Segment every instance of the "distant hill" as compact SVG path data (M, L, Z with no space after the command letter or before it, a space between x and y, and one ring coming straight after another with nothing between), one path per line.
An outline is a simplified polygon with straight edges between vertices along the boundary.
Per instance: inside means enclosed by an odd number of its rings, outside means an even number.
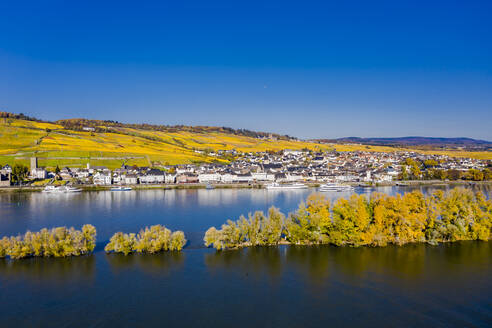
M365 151L390 152L410 149L424 153L492 160L492 151L476 151L445 149L428 149L420 147L391 147L378 144L372 145L360 145L362 139L348 139L352 141L328 143L297 140L291 137L270 133L220 127L198 126L177 126L142 124L130 124L113 121L105 121L81 119L58 120L54 122L44 121L21 114L0 112L0 165L18 163L29 164L30 157L35 156L39 158L39 165L53 168L57 166L85 167L87 163L115 168L122 165L155 166L192 163L229 163L234 157L233 149L238 152L277 152L288 149L308 149L315 152L322 151Z
M382 138L371 138L349 137L334 139L321 139L316 141L327 143L353 143L369 145L391 146L396 147L431 146L438 148L460 148L487 149L492 148L492 142L488 141L462 137L456 138L442 138L430 137L410 136L408 137Z

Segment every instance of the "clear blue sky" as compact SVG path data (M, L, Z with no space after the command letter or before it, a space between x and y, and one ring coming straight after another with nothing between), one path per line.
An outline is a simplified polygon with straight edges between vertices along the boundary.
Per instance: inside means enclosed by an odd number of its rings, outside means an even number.
M4 1L0 2L0 110L23 113L49 120L77 117L166 124L212 125L285 133L300 137L395 136L417 135L450 137L463 136L492 140L492 1L319 1L127 1Z

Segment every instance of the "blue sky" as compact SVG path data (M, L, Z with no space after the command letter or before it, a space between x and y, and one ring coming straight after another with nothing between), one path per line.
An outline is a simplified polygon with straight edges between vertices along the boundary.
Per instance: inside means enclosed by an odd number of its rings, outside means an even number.
M77 117L166 124L213 125L284 133L304 138L358 136L402 136L415 135L449 137L464 136L492 140L492 1L278 1L185 1L4 1L0 3L0 110L25 113L48 120Z

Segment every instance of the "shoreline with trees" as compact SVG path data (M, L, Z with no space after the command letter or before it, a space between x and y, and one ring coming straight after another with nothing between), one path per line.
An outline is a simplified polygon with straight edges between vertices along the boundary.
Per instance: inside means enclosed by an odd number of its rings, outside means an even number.
M266 216L261 210L247 216L242 216L236 221L229 220L218 229L211 227L205 232L204 245L218 250L260 246L267 246L283 244L304 245L329 244L339 246L385 246L390 244L401 245L409 243L425 242L434 245L443 242L466 240L481 240L486 241L492 239L492 200L487 198L480 192L475 193L466 188L455 188L447 192L439 190L427 196L419 191L408 192L403 195L390 196L382 193L373 193L369 196L353 194L349 199L340 198L332 202L320 194L311 194L305 202L301 203L296 211L286 216L272 206Z

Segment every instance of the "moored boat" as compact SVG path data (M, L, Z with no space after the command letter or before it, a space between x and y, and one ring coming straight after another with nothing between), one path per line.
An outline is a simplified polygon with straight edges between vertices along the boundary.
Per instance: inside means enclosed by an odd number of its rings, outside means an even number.
M130 191L133 189L130 187L116 186L118 187L113 187L112 186L111 191Z
M268 184L264 187L268 190L279 190L298 189L306 189L308 188L307 185L300 183L287 184L271 183L272 184Z
M68 193L72 193L81 192L82 190L83 189L68 186L64 186L64 191L62 192Z
M50 185L45 187L42 192L45 193L73 193L80 192L83 190L81 189L68 186L54 186Z
M351 191L355 189L352 186L348 185L343 185L335 183L327 183L322 185L321 185L319 189L320 192L327 192L334 191L338 192L345 191Z
M56 186L48 185L50 186L46 186L42 191L44 193L51 193L58 192L58 187Z

